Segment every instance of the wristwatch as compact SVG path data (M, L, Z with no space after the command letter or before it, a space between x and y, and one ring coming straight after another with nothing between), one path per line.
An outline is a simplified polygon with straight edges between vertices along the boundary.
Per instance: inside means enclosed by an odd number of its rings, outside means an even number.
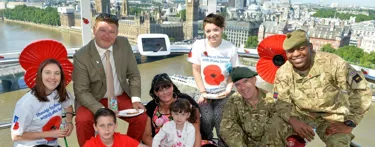
M351 120L348 120L344 121L344 124L347 126L355 128L356 126L356 124Z

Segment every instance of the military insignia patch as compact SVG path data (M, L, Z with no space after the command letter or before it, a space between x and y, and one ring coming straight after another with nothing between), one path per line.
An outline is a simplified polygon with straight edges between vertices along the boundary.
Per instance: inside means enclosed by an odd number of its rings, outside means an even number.
M274 99L278 99L278 92L274 92L273 97Z
M354 75L352 79L357 83L359 83L362 79L359 74L356 74L355 77Z

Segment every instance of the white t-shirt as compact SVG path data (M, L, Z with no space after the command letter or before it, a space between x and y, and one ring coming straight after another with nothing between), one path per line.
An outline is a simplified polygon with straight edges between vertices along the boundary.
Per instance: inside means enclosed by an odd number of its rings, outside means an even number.
M226 90L227 83L227 79L233 67L239 66L239 60L238 56L237 49L232 43L223 39L221 44L215 48L208 46L208 40L202 39L194 42L191 50L188 56L188 61L194 64L201 65L201 74L204 85L207 93L212 93L216 94L222 92Z
M68 92L70 99L68 99L62 103L58 103L58 94L56 90L46 97L49 99L49 102L40 102L31 92L31 91L26 94L17 102L15 107L11 129L11 135L21 135L25 132L42 132L60 128L62 117L63 108L67 108L73 104L74 99L73 95ZM57 146L58 144L57 138L45 138L45 139L22 141L14 141L14 147L31 147L35 145L45 144L53 146Z
M152 144L153 147L193 147L195 142L195 129L193 125L189 122L186 121L184 125L183 130L177 130L176 128L176 124L173 120L164 124L163 126L158 133L154 136Z

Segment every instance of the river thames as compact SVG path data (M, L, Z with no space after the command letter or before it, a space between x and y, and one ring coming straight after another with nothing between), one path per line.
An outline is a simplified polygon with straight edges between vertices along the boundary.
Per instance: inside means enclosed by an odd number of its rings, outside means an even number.
M47 29L14 23L4 22L0 21L0 56L2 53L19 52L27 45L32 42L42 39L53 39L62 42L66 48L78 48L82 46L82 41L80 33L74 33L62 32L51 29ZM164 57L149 59L146 57L138 57L142 64L138 64L142 79L142 101L145 102L150 100L148 93L153 76L164 71L170 75L177 74L191 76L191 64L186 61L186 55L179 55L181 56ZM364 147L372 147L375 143L373 135L375 131L373 126L375 123L375 110L373 105L370 110L357 128L354 129L355 138L354 141L361 144ZM14 106L18 99L22 97L29 90L27 89L19 90L0 94L0 117L0 122L10 122L14 110ZM10 136L10 129L3 130L0 130L0 140L1 146L8 147L13 145ZM73 131L72 136L68 137L68 143L70 147L78 147L75 131ZM316 136L314 141L308 144L309 147L319 147L324 145ZM119 121L119 125L118 132L126 133L127 124L122 121ZM73 92L72 88L72 84L67 87L69 92ZM60 145L64 146L64 141L60 139ZM189 88L182 88L181 92Z

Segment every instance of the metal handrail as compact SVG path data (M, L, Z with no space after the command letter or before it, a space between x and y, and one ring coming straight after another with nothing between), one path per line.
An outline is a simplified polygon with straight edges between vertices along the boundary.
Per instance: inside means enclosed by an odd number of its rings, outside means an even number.
M241 57L257 59L259 59L259 55L255 54L238 52L238 55ZM16 58L17 59L0 60L0 65L7 64L9 64L18 63L18 59ZM8 122L4 123L0 123L0 130L10 128L12 124L11 122ZM371 83L375 83L375 77L370 76L366 75L365 76L366 80ZM173 53L187 53L191 50L183 49L179 49L177 50L173 50ZM138 52L136 52L134 53L138 54ZM143 103L144 105L147 103ZM73 55L72 53L71 58ZM134 52L134 49L133 50Z

